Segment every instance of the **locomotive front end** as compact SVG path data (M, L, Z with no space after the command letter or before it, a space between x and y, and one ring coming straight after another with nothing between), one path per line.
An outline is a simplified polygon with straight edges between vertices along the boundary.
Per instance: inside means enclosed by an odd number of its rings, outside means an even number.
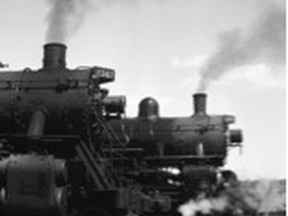
M115 73L112 69L95 66L82 68L70 69L66 67L66 45L57 43L53 43L44 45L43 67L38 70L32 70L28 68L18 71L5 71L0 73L0 173L0 214L23 215L67 215L67 211L78 211L85 206L72 206L69 202L79 187L85 187L86 193L109 186L106 176L102 175L102 170L95 170L96 162L94 156L101 143L102 130L101 125L103 103L108 92L99 86L104 83L114 81ZM73 178L75 167L82 167L84 174L78 182Z

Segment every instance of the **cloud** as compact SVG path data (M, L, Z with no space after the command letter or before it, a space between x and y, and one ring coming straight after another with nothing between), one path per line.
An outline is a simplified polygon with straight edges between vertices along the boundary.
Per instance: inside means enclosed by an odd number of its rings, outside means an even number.
M265 64L256 64L258 65L253 65L243 66L233 70L229 73L222 80L218 80L217 84L220 85L232 85L237 81L242 81L247 82L247 84L255 85L256 86L266 88L271 88L284 89L285 87L285 73L281 72L275 72L275 70L281 71L285 69L282 67L272 68L268 66Z
M181 57L183 58L178 57L174 57L171 61L170 63L171 67L175 68L177 72L179 70L183 70L185 74L189 73L189 76L186 76L184 80L178 84L182 87L186 87L197 86L198 82L199 84L200 76L199 71L200 69L206 61L208 57L208 55L200 54L195 56L189 57Z

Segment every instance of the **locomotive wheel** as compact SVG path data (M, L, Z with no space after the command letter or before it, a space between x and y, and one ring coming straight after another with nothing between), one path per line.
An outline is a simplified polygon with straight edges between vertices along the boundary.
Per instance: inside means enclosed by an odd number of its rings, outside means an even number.
M96 207L89 207L91 208L84 209L79 216L111 216L105 209Z

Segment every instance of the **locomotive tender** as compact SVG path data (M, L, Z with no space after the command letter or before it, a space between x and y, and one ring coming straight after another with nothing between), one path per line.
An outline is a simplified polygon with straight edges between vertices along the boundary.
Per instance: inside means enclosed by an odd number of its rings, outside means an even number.
M124 118L126 97L120 96L108 96L108 91L99 85L115 80L114 70L97 66L73 69L67 69L65 60L66 45L58 43L51 43L44 46L43 68L36 70L26 69L19 71L2 71L0 75L0 215L93 215L97 214L116 215L175 214L177 206L191 198L195 198L200 195L215 196L223 187L236 182L236 176L232 171L222 170L229 146L239 146L242 141L242 134L240 130L230 130L228 126L234 122L234 117L227 115L207 115L206 110L206 94L194 94L194 113L191 117L175 118L160 117L158 102L152 98L146 98L139 104L139 116L135 118Z

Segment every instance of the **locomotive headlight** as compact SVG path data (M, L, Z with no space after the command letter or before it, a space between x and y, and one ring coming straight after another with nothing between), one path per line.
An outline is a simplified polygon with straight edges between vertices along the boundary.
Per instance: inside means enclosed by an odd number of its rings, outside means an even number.
M105 107L106 112L111 113L121 113L121 114L125 112L126 101L126 97L124 96L108 96L110 97L106 97L103 102Z
M230 130L229 133L229 138L231 143L240 143L244 140L243 139L242 131L238 129L233 129L235 130Z

